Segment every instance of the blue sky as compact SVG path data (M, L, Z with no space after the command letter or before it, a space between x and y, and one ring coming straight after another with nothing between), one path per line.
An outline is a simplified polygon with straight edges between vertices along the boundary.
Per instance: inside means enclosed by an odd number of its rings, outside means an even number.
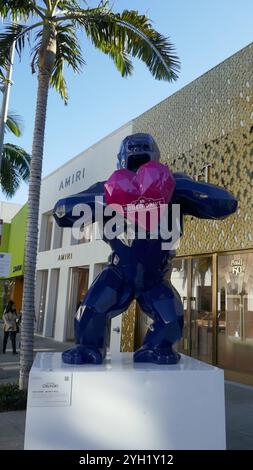
M43 176L48 174L98 140L175 92L231 55L252 42L253 0L181 0L173 1L167 0L114 0L114 10L120 11L125 8L134 9L146 14L153 20L155 28L164 35L169 36L181 61L181 72L178 80L173 84L155 80L142 63L135 61L135 71L131 78L122 79L110 59L92 48L87 39L83 37L83 47L86 65L81 75L76 75L66 70L66 76L69 89L69 103L67 107L52 89L49 96L44 155ZM22 116L24 123L24 135L18 139L11 137L11 141L31 152L35 104L36 100L37 84L36 76L31 74L29 63L29 54L25 54L21 64L16 55L13 77L14 84L11 91L10 108ZM23 185L11 201L23 203L27 200L27 185ZM98 0L88 2L92 6L98 4ZM0 200L5 200L4 196L0 193Z

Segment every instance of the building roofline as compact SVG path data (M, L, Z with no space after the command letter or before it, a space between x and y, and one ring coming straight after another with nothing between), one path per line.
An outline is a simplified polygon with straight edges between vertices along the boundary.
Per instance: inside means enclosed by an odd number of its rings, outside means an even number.
M11 222L11 224L13 220L21 211L22 210L26 207L24 206L28 206L28 201L26 202L22 205L21 206L17 213L12 217Z
M100 139L93 144L82 151L59 167L44 177L43 177L42 181L44 181L51 176L56 173L61 169L68 165L76 159L77 159L84 153L94 149L97 145L101 144L102 142L115 134L119 131L127 127L133 123L134 119L132 119L105 136Z
M176 95L180 93L188 87L190 86L197 81L203 78L204 76L220 66L231 59L238 54L239 54L246 49L249 48L253 47L253 42L252 42L240 49L234 53L206 71L196 78L185 85L181 88L165 98L142 113L135 118L132 119L133 123L135 121L145 114L158 106L162 103L170 99Z
M8 201L0 201L0 204L4 204L12 206L20 206L21 208L22 204L10 202Z

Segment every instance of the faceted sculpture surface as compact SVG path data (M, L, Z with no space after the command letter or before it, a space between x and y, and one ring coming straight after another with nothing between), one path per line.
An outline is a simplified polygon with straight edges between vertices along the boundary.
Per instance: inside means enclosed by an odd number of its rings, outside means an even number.
M64 352L62 358L65 363L76 364L91 363L100 364L106 355L107 321L125 311L133 299L137 299L141 308L153 321L146 335L142 346L134 354L134 362L150 362L158 364L176 364L181 356L173 350L173 344L181 338L183 325L183 307L179 294L170 282L171 265L175 252L170 243L165 244L164 231L159 229L165 224L168 233L173 233L173 205L180 206L180 214L176 224L180 227L178 238L183 234L183 216L189 215L204 219L223 219L236 211L237 200L226 190L208 183L197 181L182 173L172 173L168 167L159 163L159 148L150 134L135 134L124 138L118 156L118 169L104 182L98 182L85 191L58 201L54 209L54 217L60 227L72 227L80 217L73 208L78 205L83 205L83 213L88 205L92 220L88 221L96 222L97 212L101 213L101 203L104 210L102 222L105 228L107 223L111 226L117 213L121 216L116 220L114 236L108 235L108 230L103 230L103 240L113 249L107 265L94 281L82 301L75 318L75 332L76 346ZM145 239L140 234L140 227L145 230ZM85 213L82 217L82 224L86 223ZM158 217L153 217L155 211ZM115 211L108 211L110 207Z

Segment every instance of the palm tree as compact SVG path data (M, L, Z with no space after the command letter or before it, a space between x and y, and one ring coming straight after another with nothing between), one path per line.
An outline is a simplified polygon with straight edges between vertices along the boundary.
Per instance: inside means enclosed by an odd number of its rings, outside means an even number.
M30 156L24 149L16 145L7 142L3 147L2 159L0 173L0 186L2 191L8 198L13 196L19 187L22 181L27 182L29 177L30 161ZM20 118L13 114L9 114L7 118L6 129L7 130L17 137L20 137L22 132L22 124Z
M112 12L107 1L102 0L96 8L88 8L87 2L72 0L0 0L0 15L4 21L11 16L13 23L6 26L4 31L0 35L0 67L8 67L10 47L16 40L16 49L20 57L25 46L33 43L31 64L32 70L38 76L38 90L34 129L28 201L29 211L27 223L23 308L22 346L21 357L20 385L22 389L27 387L28 377L33 358L34 298L39 206L44 139L48 93L50 85L59 92L66 103L68 98L66 84L63 73L64 65L71 67L74 72L80 72L85 63L80 44L82 32L91 41L94 46L104 53L110 56L122 76L132 75L133 67L130 57L136 57L142 60L156 79L171 81L176 80L179 67L179 62L174 53L174 49L169 40L155 30L146 16L137 14L138 12L125 10L122 14ZM87 8L82 8L82 3Z

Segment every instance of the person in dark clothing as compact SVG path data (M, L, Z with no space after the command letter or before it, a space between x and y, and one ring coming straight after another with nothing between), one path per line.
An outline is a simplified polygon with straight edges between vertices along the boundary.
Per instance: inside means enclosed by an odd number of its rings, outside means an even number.
M16 347L16 337L18 326L17 328L19 318L16 312L16 310L15 305L13 301L9 301L4 312L3 317L4 323L3 328L4 332L3 347L3 352L5 355L8 339L10 335L12 346L13 354L17 354Z

